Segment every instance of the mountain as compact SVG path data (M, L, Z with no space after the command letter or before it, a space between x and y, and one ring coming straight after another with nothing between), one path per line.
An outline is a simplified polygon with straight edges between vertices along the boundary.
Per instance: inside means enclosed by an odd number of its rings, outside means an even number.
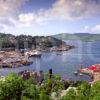
M53 35L53 37L63 40L76 40L89 41L99 41L100 39L100 34L96 34L82 33L75 33L73 34L63 33L61 34Z

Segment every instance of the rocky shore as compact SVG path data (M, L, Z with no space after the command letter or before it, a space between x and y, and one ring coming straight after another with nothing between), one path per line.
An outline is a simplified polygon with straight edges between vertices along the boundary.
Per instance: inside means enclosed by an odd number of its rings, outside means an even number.
M60 45L62 46L57 47L59 46L55 46L50 48L50 47L46 49L38 49L40 48L36 49L32 49L25 51L22 53L22 52L18 50L16 51L14 50L0 51L0 68L12 68L24 66L32 64L32 60L31 62L29 58L32 57L41 57L42 56L42 52L46 52L47 51L51 52L55 51L53 52L62 51L68 51L70 49L74 48L74 46L66 45Z
M58 47L53 47L48 50L50 51L67 51L73 48L75 48L75 46L67 45L62 45Z
M8 51L10 52L4 51L0 51L0 68L10 68L19 67L32 64L32 61L31 61L26 57L22 55L19 51Z

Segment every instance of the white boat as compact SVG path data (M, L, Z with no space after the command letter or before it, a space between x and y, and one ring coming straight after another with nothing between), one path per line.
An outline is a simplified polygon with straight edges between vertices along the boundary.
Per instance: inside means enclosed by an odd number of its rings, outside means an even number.
M78 72L76 71L73 73L76 75L78 75Z
M83 74L81 73L78 75L83 76Z
M39 51L29 51L31 52L26 52L25 55L28 55L30 57L41 57L42 53Z

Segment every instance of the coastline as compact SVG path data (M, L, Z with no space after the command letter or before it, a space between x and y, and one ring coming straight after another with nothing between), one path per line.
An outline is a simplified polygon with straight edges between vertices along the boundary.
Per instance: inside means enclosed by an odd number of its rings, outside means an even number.
M31 60L28 58L33 57L41 57L43 52L58 52L59 51L60 52L67 51L74 48L74 46L67 45L63 45L58 47L57 46L46 49L45 50L41 49L30 49L30 50L23 52L18 51L20 50L14 51L16 50L11 51L13 50L5 51L0 51L0 68L14 68L24 66L29 65L33 63L33 61L29 61Z
M19 51L7 51L9 52L5 51L1 51L0 54L0 68L13 68L20 67L24 65L24 66L32 64L32 61L31 61L26 57L22 55Z

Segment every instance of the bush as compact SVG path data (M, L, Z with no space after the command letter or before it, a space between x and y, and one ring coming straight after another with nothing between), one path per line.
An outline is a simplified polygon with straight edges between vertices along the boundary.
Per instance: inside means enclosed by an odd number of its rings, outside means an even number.
M12 99L21 100L22 91L23 91L25 87L24 88L24 83L22 79L22 78L19 77L15 74L11 74L5 78L5 81L0 81L0 100L11 100Z
M0 100L51 100L51 97L50 97L53 92L56 92L57 95L56 96L57 98L61 98L61 99L62 100L100 100L100 81L95 83L92 87L86 82L84 81L78 82L76 86L76 89L73 89L73 88L68 91L67 91L66 95L62 97L62 99L60 96L61 91L64 89L64 85L59 76L54 76L50 79L45 79L44 83L42 85L38 85L33 83L33 79L31 77L29 80L25 80L25 81L20 77L17 75L13 73L9 75L4 79L6 80L0 80Z

